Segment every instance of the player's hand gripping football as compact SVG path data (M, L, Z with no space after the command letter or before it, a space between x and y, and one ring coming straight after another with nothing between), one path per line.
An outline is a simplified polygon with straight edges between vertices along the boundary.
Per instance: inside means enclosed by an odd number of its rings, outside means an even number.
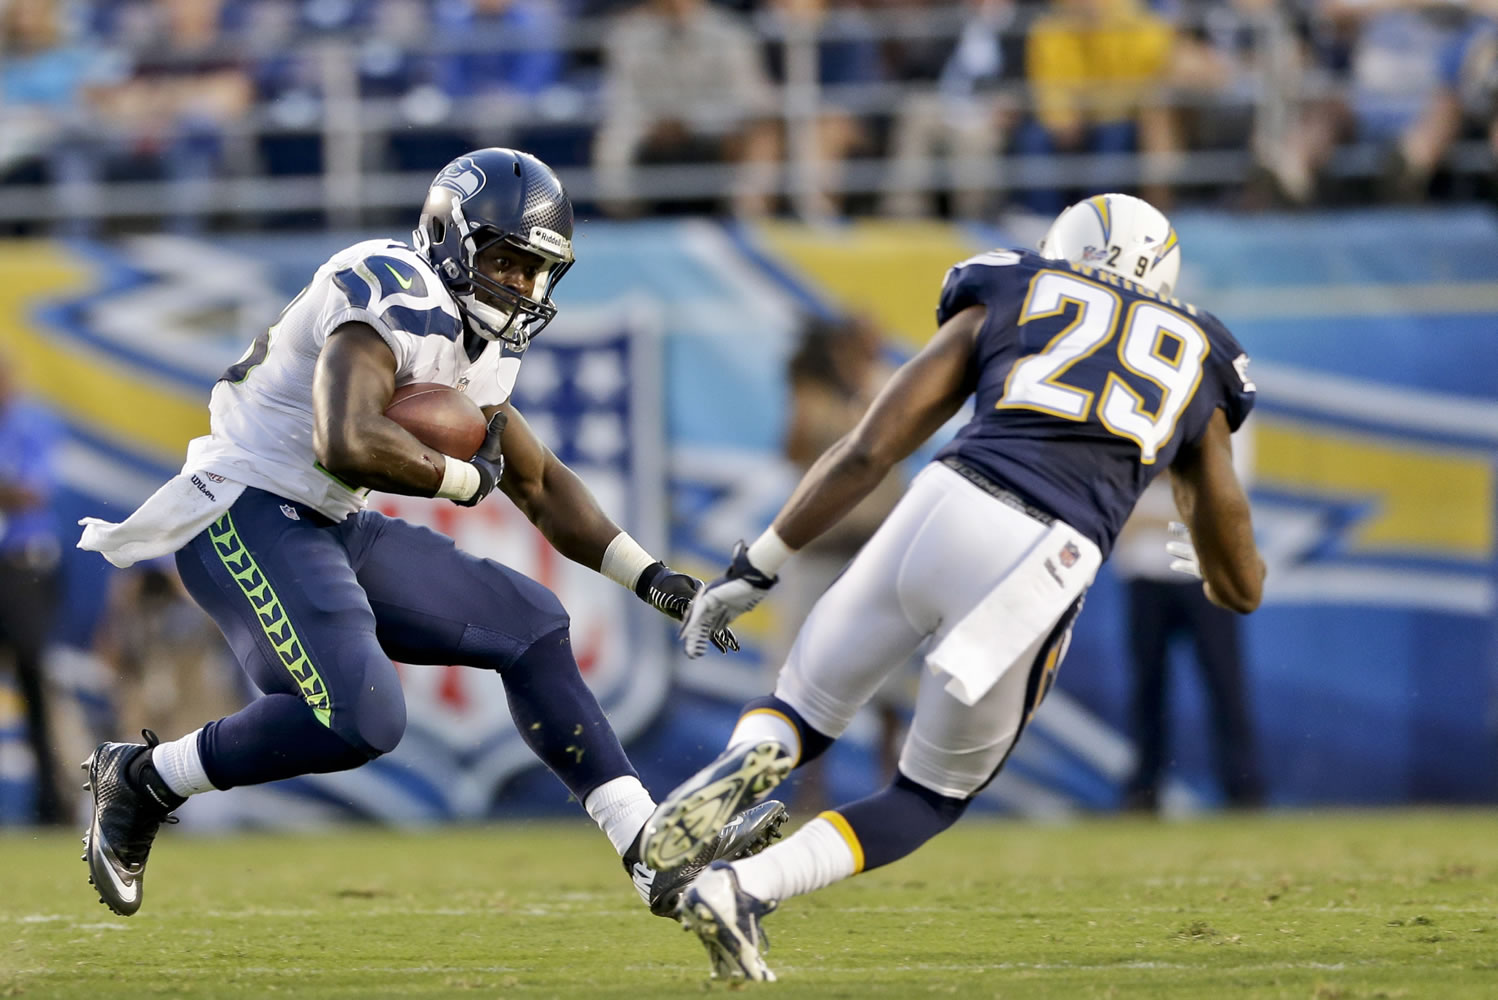
M678 635L689 658L699 658L705 651L708 640L726 629L731 622L757 605L779 578L765 575L748 560L746 543L739 541L735 546L732 563L726 572L699 592L692 602Z
M703 582L694 577L673 570L662 562L657 561L642 572L636 583L635 590L640 599L675 621L682 621L692 598L703 588ZM734 633L725 626L711 630L710 640L720 652L739 651L740 645Z
M453 500L455 504L467 507L475 506L491 493L501 478L504 465L501 446L502 434L508 419L505 411L499 409L490 418L486 435L471 463L478 471L480 478L479 489L468 500Z

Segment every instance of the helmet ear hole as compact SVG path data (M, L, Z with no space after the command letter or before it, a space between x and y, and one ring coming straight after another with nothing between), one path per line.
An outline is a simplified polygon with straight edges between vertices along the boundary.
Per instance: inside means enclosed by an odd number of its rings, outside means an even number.
M433 244L441 244L445 238L445 222L439 218L434 217L431 221L430 226L430 230Z

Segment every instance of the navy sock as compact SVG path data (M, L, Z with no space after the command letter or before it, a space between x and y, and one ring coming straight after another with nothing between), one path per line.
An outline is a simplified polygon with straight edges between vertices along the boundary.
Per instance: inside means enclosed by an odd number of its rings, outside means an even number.
M864 860L863 871L868 871L902 858L955 823L965 811L971 800L947 797L919 785L897 772L894 782L880 792L835 810L848 823L863 850Z
M500 671L513 721L528 746L581 803L593 789L616 777L637 775L592 692L582 680L572 649L569 629L563 628L540 638L513 663Z
M282 692L263 696L236 713L205 726L199 736L198 746L206 775L216 788L225 789L243 785L254 785L312 773L328 773L356 768L370 760L370 754L354 747L321 723L302 698Z
M796 766L801 767L820 756L832 745L835 740L811 727L795 708L772 694L751 701L745 704L740 713L740 717L756 710L768 710L784 716L797 730L801 743L801 754Z

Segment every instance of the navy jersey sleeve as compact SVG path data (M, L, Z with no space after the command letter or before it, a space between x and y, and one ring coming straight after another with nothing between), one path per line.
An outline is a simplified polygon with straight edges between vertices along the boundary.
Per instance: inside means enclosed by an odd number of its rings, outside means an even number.
M1222 406L1231 431L1237 431L1252 409L1256 399L1256 388L1249 373L1249 357L1227 328L1214 316L1206 313L1203 324L1212 345L1208 360L1209 373L1220 387Z
M956 265L948 270L944 279L937 307L937 321L939 326L972 305L992 305L1002 295L1014 269L1022 260L1021 255L1013 251L999 250L981 254Z

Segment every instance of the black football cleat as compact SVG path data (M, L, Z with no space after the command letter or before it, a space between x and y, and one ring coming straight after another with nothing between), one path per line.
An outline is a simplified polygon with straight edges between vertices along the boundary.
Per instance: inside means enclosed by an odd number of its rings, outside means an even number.
M102 742L82 766L89 774L83 789L92 791L94 804L89 832L83 839L85 850L83 858L89 864L89 881L99 894L100 901L121 917L134 914L141 906L144 868L155 837L162 823L174 823L178 820L169 813L185 800L162 789L154 795L136 789L127 776L127 770L137 764L138 755L148 754L160 741L152 731L143 729L145 744Z
M710 864L718 860L731 861L756 854L783 835L781 829L788 817L785 807L780 801L769 800L742 811L724 825L715 838L684 864L671 869L653 869L640 860L640 837L625 855L624 862L637 890L655 915L675 919L682 891Z
M747 743L725 750L720 756L673 791L655 810L642 832L641 857L646 864L657 869L670 869L697 859L706 844L712 844L731 819L766 797L791 771L795 760L778 742L766 741L758 743Z

